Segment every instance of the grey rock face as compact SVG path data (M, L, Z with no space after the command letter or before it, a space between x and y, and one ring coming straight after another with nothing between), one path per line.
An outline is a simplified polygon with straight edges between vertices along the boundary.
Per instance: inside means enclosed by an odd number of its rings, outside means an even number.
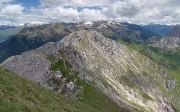
M177 80L168 80L166 81L165 82L165 87L169 90L173 90L177 85Z
M3 66L7 69L12 71L22 76L39 83L45 87L51 90L55 90L55 92L63 94L74 98L83 91L83 87L76 86L76 80L72 80L68 81L66 77L63 76L61 72L53 71L50 70L51 63L47 58L48 55L52 55L56 60L63 59L68 61L72 66L72 70L75 70L79 72L78 77L86 81L101 91L114 101L119 105L127 108L132 111L137 111L138 108L142 111L170 112L174 112L174 108L164 96L160 89L157 87L162 86L164 87L163 83L165 80L168 86L163 88L165 92L167 87L171 89L171 90L177 85L172 82L168 82L168 79L174 79L166 72L161 71L165 71L155 63L150 60L145 56L141 55L137 52L130 49L124 45L116 41L106 38L101 34L95 31L86 31L85 30L72 33L61 41L53 43L54 42L48 43L39 48L35 50L24 53L9 60L3 63ZM58 53L62 50L64 54Z
M162 48L166 50L174 50L178 47L180 46L180 37L171 37L166 36L162 37L156 37L152 38L150 42L152 42L152 44L151 44L153 47L157 47ZM158 39L153 39L155 38L160 38Z
M6 63L4 64L5 68L6 68L16 73L21 75L21 76L26 78L30 80L32 80L41 84L43 84L43 81L47 79L51 73L49 70L50 62L47 60L46 59L43 55L44 54L38 53L40 52L36 52L32 51L34 52L27 52L21 53L23 54L19 56L15 56L11 61L11 63Z
M53 55L57 60L62 58L60 54L58 53L58 49L60 49L64 47L63 44L58 43L60 44L50 42L39 48L38 49L22 53L23 54L15 56L8 62L4 62L3 66L7 69L14 72L14 73L19 74L23 77L36 82L40 84L46 88L50 90L52 90L56 92L56 93L60 93L70 97L74 98L80 93L83 91L83 88L75 85L73 80L69 82L67 78L63 77L61 72L59 71L51 71L50 68L52 62L50 62L47 58L48 55ZM68 85L71 84L71 86Z
M89 32L84 31L80 32L76 32L71 34L65 38L61 41L67 46L73 46L78 52L80 56L84 63L80 65L78 63L82 60L75 61L76 58L72 58L69 60L73 65L80 66L87 71L94 74L92 75L86 72L80 77L91 82L95 83L95 86L103 91L116 102L120 105L123 105L123 103L118 101L123 101L127 103L121 96L126 95L128 100L132 101L134 103L142 105L148 108L148 107L152 108L157 111L165 111L163 107L168 107L169 110L173 111L171 105L163 104L163 105L159 102L155 102L151 103L145 99L130 87L120 82L124 82L121 77L125 75L129 75L128 78L136 85L157 100L164 100L160 98L162 94L158 97L154 97L156 93L154 91L159 91L154 84L151 83L150 77L154 77L153 75L157 77L162 78L162 71L158 71L156 70L154 74L150 69L154 69L154 70L158 68L152 67L156 63L153 63L147 59L141 56L136 52L131 51L123 45L115 41L105 38L100 34L93 31ZM142 66L144 66L148 69L144 69L147 73L148 76L142 73ZM168 78L168 74L163 76L163 80ZM135 74L130 73L132 70ZM109 85L112 87L105 87ZM71 55L67 55L72 57L72 52ZM103 79L106 83L102 82ZM157 83L159 82L157 79ZM76 68L77 69L80 67Z

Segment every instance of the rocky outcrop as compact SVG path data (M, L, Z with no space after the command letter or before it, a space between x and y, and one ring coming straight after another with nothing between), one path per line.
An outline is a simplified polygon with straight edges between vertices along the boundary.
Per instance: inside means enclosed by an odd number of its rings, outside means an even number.
M48 43L39 48L35 50L29 51L22 54L4 62L3 65L5 68L21 75L22 76L39 83L45 87L58 93L61 93L71 97L75 97L83 91L83 87L79 86L76 81L73 77L77 75L80 79L84 80L101 91L119 105L119 106L124 107L131 111L146 111L167 112L171 112L175 111L170 101L165 98L163 92L168 92L164 86L163 82L173 78L164 70L155 63L137 52L130 49L124 45L116 41L106 38L101 34L95 31L87 31L84 30L72 33L59 42L54 42ZM170 87L171 91L177 84L173 85L170 82L167 87ZM163 89L162 93L161 89Z
M165 36L161 37L153 37L148 41L152 43L151 46L156 47L157 47L167 50L174 50L180 46L180 37L172 37Z
M177 85L177 80L168 80L166 81L165 82L165 87L169 90L173 90Z

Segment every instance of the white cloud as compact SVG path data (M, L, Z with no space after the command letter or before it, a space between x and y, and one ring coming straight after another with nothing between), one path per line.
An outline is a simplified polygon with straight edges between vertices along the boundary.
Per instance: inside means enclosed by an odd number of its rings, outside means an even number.
M24 7L20 5L14 4L14 5L10 3L11 0L0 0L0 2L4 1L5 2L9 2L9 3L4 3L0 8L0 24L7 23L20 23L27 22L31 23L36 22L56 22L61 21L68 22L87 21L106 20L110 20L123 21L123 20L134 23L152 23L150 22L159 23L169 24L174 23L180 23L180 10L179 3L180 5L180 0L40 0L41 4L39 7L32 7L28 12L25 12Z
M102 14L100 10L88 9L86 8L82 10L83 11L79 13L80 20L83 21L94 21L101 20L105 19L105 15Z
M178 0L139 0L126 0L122 1L118 1L113 3L108 7L104 7L102 11L103 14L112 19L119 20L124 20L136 23L149 23L153 22L158 23L162 23L166 24L166 23L170 24L175 21L178 23L180 23L180 18L176 15L180 15L180 7L176 4L180 4L180 1ZM178 22L177 21L179 18L179 22Z
M85 8L80 11L79 11L75 8L66 8L59 6L61 7L52 7L44 8L34 9L33 7L32 11L37 12L42 15L41 18L45 18L51 21L58 22L56 21L70 22L87 21L92 21L101 20L105 18L105 17L101 12L100 10L91 9Z
M0 10L1 13L0 14L3 15L13 15L20 14L24 13L22 12L25 8L20 5L9 5L2 7Z
M78 16L78 11L72 8L65 8L61 7L57 7L55 8L50 8L40 9L41 12L45 15L47 15L55 17L69 17Z
M15 0L0 0L0 3L6 3L14 1Z
M44 6L64 6L79 7L87 7L102 6L107 6L115 0L40 0L43 7Z
M65 21L69 22L70 20L71 22L75 20L74 19L78 17L79 16L79 12L75 9L71 8L64 8L60 6L58 7L51 7L41 8L43 7L37 8L33 8L30 10L34 13L38 14L41 18L42 19L46 19L46 21L51 22Z
M24 15L23 11L25 8L23 6L19 5L5 4L7 5L2 5L4 6L0 7L0 24L14 24L12 25L17 24L19 23L18 18L22 16L23 15Z

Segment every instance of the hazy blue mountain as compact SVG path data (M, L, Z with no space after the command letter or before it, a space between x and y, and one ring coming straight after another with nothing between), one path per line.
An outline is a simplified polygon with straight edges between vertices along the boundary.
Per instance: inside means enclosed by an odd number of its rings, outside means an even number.
M0 25L0 43L5 41L10 37L14 35L15 35L20 32L20 29L21 31L23 27L19 26L15 27L17 26L6 26L2 25L1 27Z
M165 35L169 33L172 29L173 28L177 25L168 25L154 24L150 24L148 25L141 25L142 27L150 30L154 32L156 32L162 35Z

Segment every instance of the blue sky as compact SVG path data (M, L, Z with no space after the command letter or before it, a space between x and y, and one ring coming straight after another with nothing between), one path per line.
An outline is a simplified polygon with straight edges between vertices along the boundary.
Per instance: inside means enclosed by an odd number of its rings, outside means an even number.
M24 7L28 8L28 9L33 6L33 7L37 7L40 6L40 1L38 0L15 0L11 3L16 4L20 4Z
M53 22L69 22L90 21L107 20L122 21L126 21L131 23L142 24L156 23L163 24L180 24L180 0L0 0L0 25L21 25L27 23L35 24L37 23L39 24Z

